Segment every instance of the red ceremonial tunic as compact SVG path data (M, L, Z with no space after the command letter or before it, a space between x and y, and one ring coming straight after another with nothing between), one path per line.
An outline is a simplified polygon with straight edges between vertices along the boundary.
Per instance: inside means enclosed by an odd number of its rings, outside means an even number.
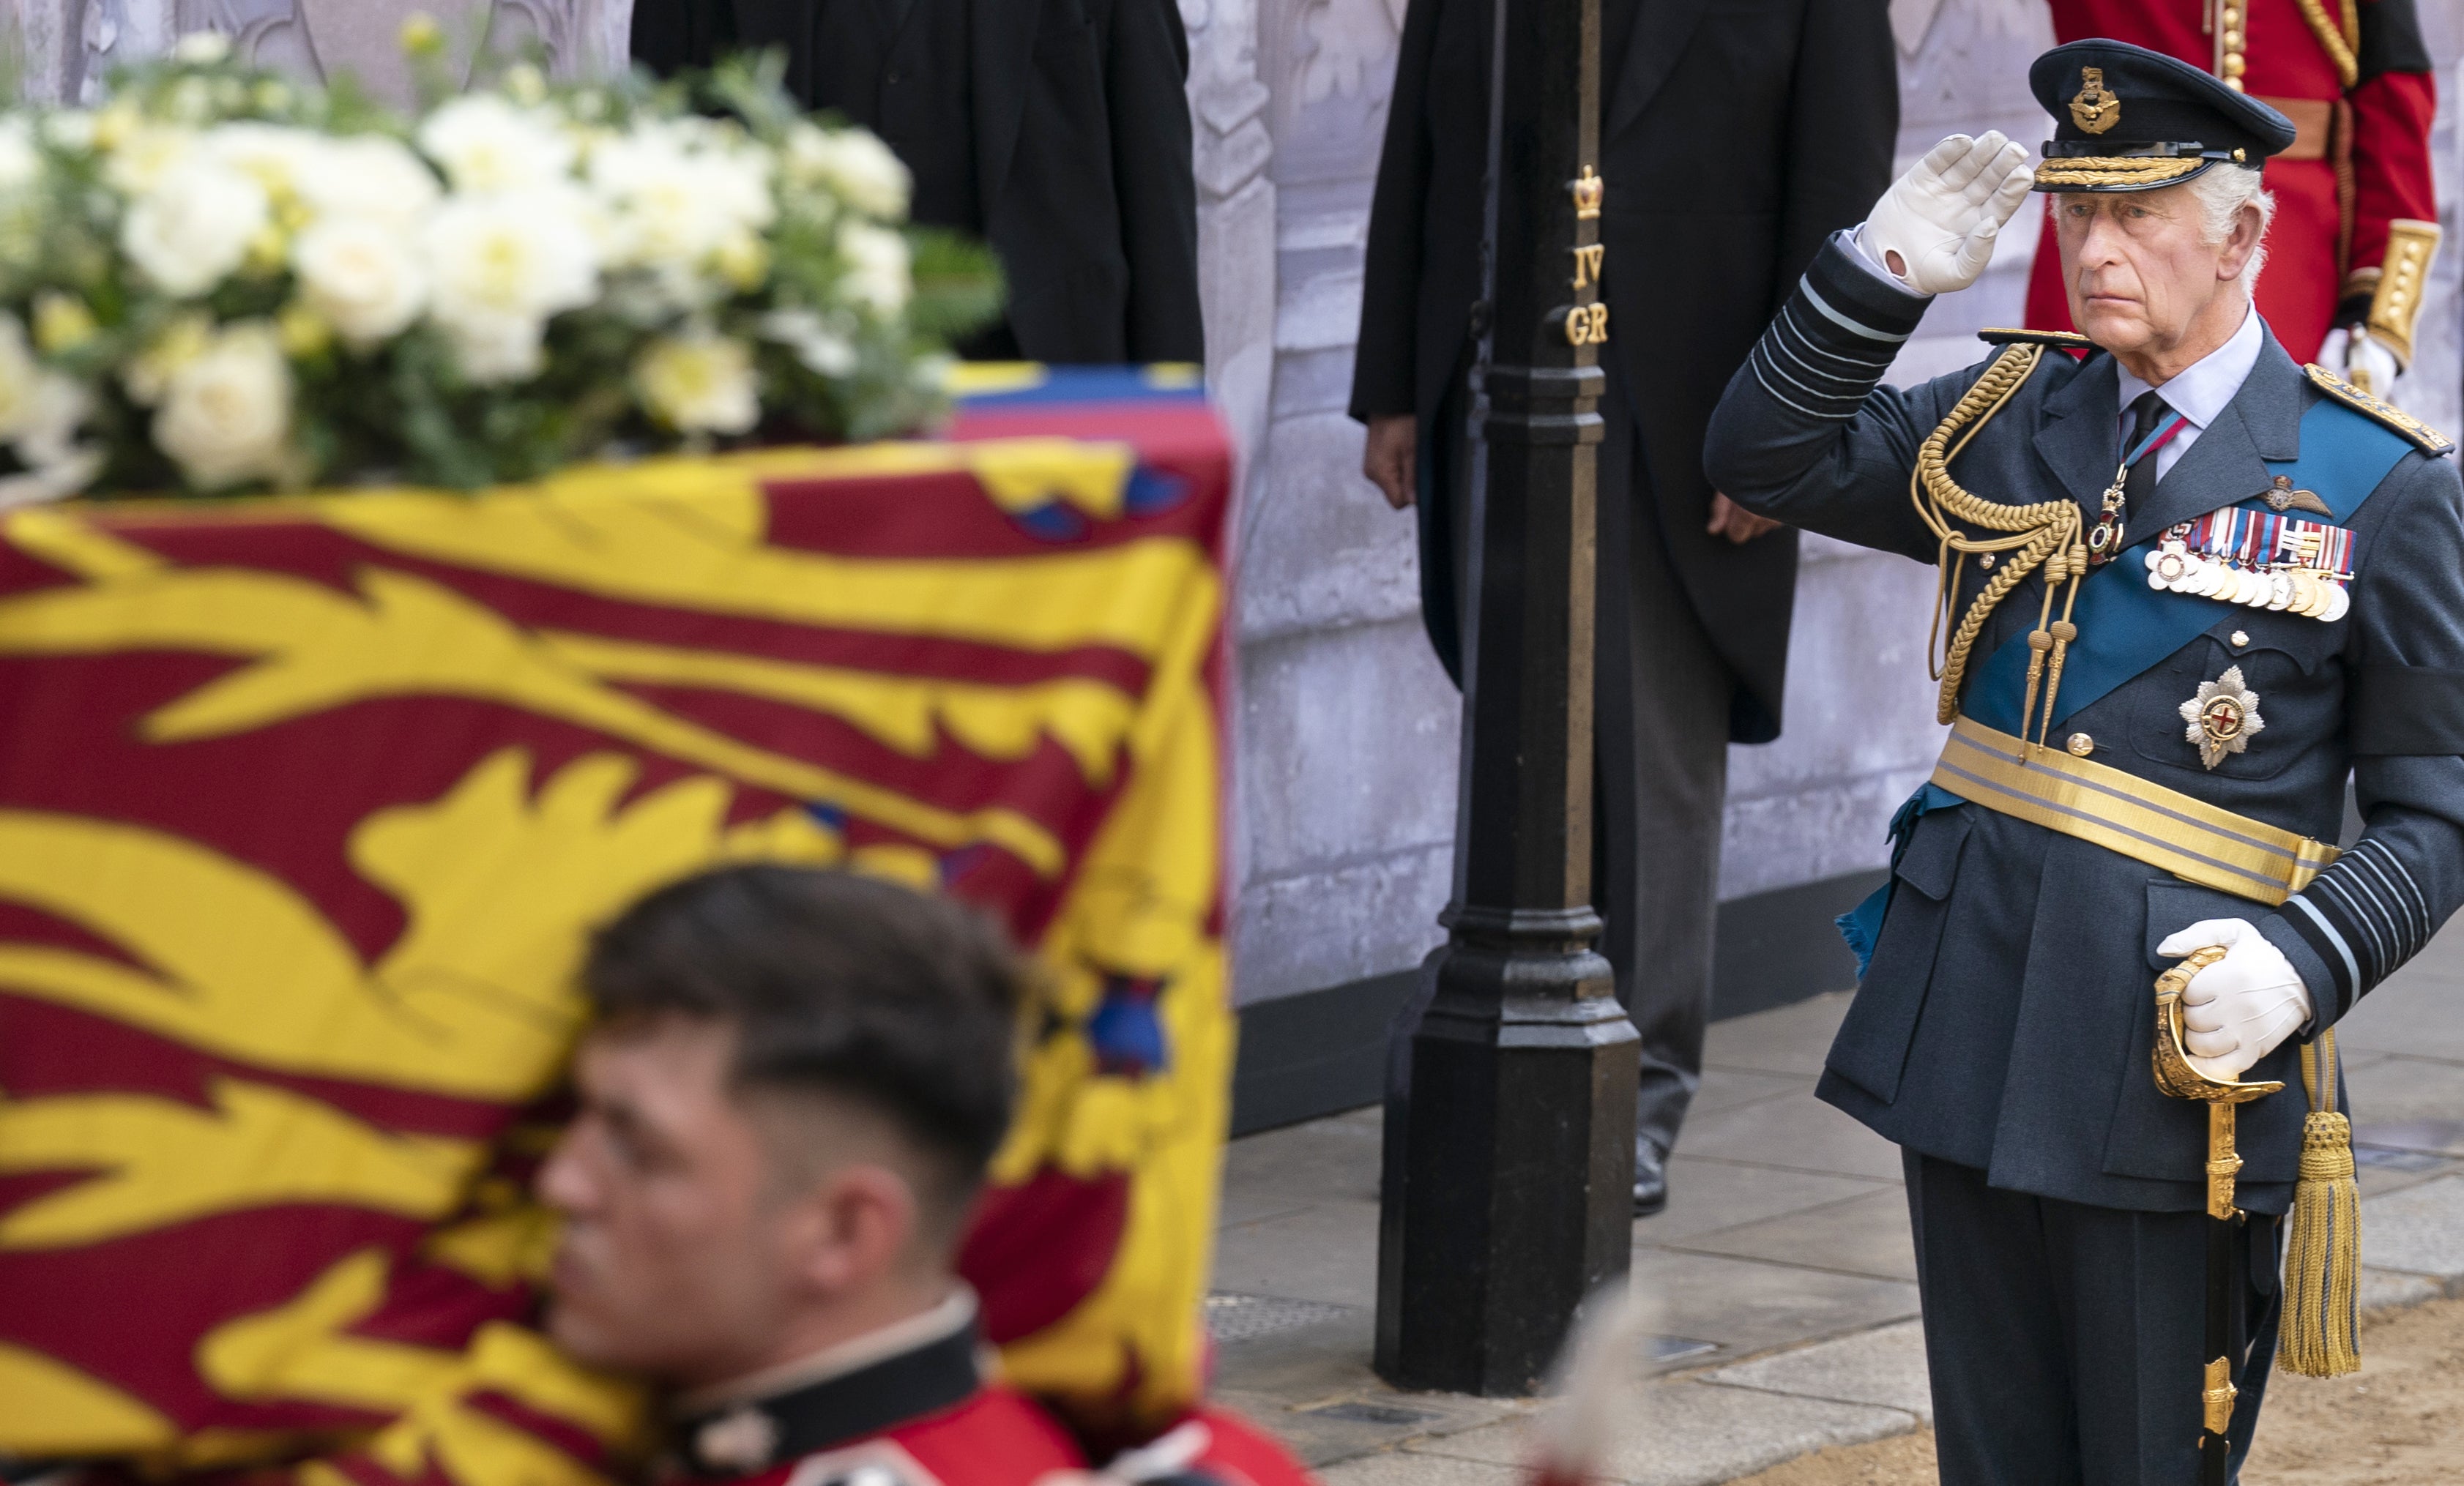
M2057 41L2104 38L2135 43L2213 72L2218 64L2217 37L2204 24L2218 3L2247 5L2242 80L2246 93L2277 105L2304 129L2292 154L2321 149L2321 159L2269 159L2263 180L2278 203L2255 299L2270 327L2297 362L2314 360L2329 328L2359 321L2367 307L2367 285L2347 286L2351 273L2382 264L2391 219L2438 220L2429 153L2437 96L2410 0L2359 0L2358 80L2349 89L2298 0L2051 0ZM2031 328L2072 330L2049 199L2027 297L2027 323ZM2338 16L2340 0L2321 0L2323 16Z
M1061 1425L1040 1406L1014 1391L982 1383L975 1356L977 1341L971 1309L960 1327L917 1346L825 1379L710 1410L683 1421L677 1429L676 1455L663 1474L671 1486L1030 1486L1049 1471L1085 1469L1086 1457Z

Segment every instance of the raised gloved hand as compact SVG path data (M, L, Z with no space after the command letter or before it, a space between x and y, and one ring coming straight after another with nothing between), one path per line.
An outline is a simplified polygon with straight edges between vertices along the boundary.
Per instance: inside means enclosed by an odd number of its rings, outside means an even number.
M2405 369L2389 347L2371 337L2365 329L2338 327L2329 331L2317 357L2320 364L2365 390L2386 400Z
M2191 1063L2205 1077L2233 1082L2311 1018L2313 1006L2310 994L2292 964L2252 923L2235 918L2199 922L2167 938L2157 947L2159 955L2177 958L2212 946L2226 949L2226 957L2190 979L2183 994L2184 1043Z
M2034 182L2024 148L1995 130L1977 139L1956 134L1941 142L1883 194L1859 231L1860 244L1876 260L1918 294L1935 295L1966 288L1977 278L1991 259L1995 236L2015 211Z

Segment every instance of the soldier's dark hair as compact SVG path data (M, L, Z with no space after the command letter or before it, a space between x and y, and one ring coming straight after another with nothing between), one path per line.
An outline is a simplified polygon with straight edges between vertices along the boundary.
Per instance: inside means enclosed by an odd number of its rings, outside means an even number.
M581 981L600 1025L614 1033L674 1016L725 1023L735 1031L732 1086L737 1094L822 1095L855 1103L884 1118L920 1152L944 1169L935 1206L964 1208L1006 1129L1013 1104L1016 1012L1026 985L1024 965L997 927L965 905L847 872L754 865L719 868L647 895L596 935Z

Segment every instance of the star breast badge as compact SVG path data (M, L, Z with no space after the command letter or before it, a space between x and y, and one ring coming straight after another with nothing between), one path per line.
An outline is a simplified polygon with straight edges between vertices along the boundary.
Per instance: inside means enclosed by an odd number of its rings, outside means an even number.
M2248 689L2239 666L2227 669L2217 681L2202 683L2195 697L2180 705L2180 715L2187 721L2186 740L2198 747L2204 766L2212 771L2226 756L2245 753L2251 736L2262 731L2265 725L2258 711L2259 695Z

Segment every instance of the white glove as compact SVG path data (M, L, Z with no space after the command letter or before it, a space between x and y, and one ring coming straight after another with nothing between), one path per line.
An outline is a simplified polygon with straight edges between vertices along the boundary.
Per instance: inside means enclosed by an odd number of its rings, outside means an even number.
M2227 949L2226 958L2201 971L2186 987L2183 996L2184 1041L2191 1065L2208 1078L2233 1082L2312 1017L2310 994L2290 963L2255 925L2237 918L2203 921L2169 936L2157 947L2159 955L2177 958L2212 946Z
M1990 261L1996 234L2019 208L2034 182L2024 148L1995 130L1978 139L1957 134L1943 141L1885 192L1859 231L1859 245L1879 263L1918 294L1933 295L1962 290L1976 280Z
M2390 348L2373 339L2365 329L2349 330L2341 326L2329 331L2321 347L2318 363L2383 400L2390 398L2396 380L2404 371Z

